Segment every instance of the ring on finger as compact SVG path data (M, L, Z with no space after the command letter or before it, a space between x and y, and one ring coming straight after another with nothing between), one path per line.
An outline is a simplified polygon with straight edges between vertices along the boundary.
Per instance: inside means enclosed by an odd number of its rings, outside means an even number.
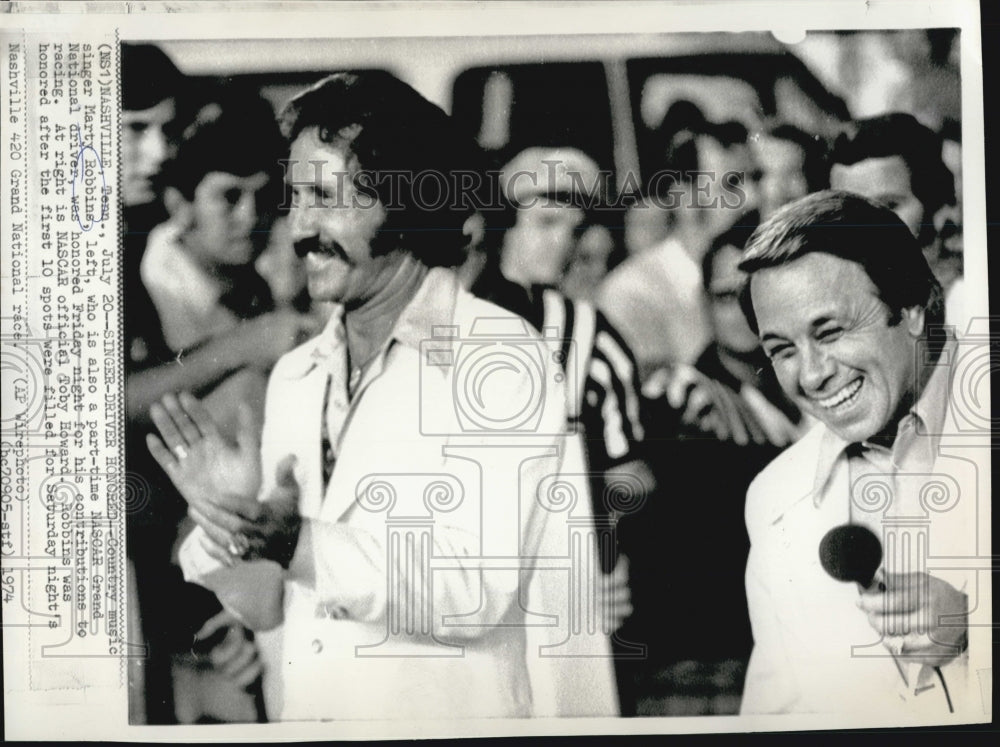
M250 550L250 543L246 536L240 533L241 534L236 534L230 542L227 548L231 555L238 557L244 556Z
M178 459L179 460L184 460L188 455L188 451L184 445L179 444L174 446L172 450Z

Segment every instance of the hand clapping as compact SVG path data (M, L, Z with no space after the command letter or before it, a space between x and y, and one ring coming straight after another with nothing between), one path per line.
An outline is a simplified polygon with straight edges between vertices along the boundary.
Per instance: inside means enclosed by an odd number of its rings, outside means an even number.
M248 409L241 407L239 428L234 445L223 436L214 420L199 400L185 392L177 396L169 394L151 408L151 417L161 436L147 435L147 447L189 505L189 514L203 530L202 545L208 555L229 566L237 559L270 558L287 567L296 543L300 521L297 508L298 486L292 473L294 457L287 457L278 465L276 486L266 502L257 501L261 483L260 442Z

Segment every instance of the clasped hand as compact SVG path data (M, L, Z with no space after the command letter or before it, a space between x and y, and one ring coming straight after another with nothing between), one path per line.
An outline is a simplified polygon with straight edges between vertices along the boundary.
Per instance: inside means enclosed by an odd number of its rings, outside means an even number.
M195 636L195 648L203 646L206 641L218 640L205 652L198 653L198 658L215 669L242 688L247 688L262 674L262 666L252 634L228 611L224 610L209 618Z
M203 529L202 546L210 556L230 567L238 560L271 559L287 567L295 550L301 521L298 511L299 487L293 474L294 456L289 455L277 465L275 486L265 501L257 501L261 483L260 440L249 407L241 406L236 442L232 443L220 433L217 423L199 400L185 391L178 396L169 394L150 408L150 415L160 435L147 435L147 447L188 504L190 517Z
M926 573L886 574L884 578L885 591L878 591L874 587L862 593L858 604L875 630L883 635L887 646L900 659L938 666L947 663L965 648L967 637L968 596L948 583Z

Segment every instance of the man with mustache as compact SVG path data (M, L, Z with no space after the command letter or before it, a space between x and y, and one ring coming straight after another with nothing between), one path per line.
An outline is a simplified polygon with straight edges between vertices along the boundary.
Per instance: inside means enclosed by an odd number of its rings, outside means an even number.
M162 438L150 437L149 448L187 500L197 527L179 553L187 578L214 590L228 609L265 638L265 694L269 716L281 719L447 718L552 715L531 673L541 660L527 642L527 624L539 614L565 615L565 606L551 606L533 558L550 557L568 529L562 511L590 520L585 476L560 475L566 413L559 366L523 320L464 291L452 269L464 259L463 227L473 209L459 198L423 203L418 191L387 177L454 174L466 165L460 140L444 112L390 74L334 74L291 101L280 119L291 146L285 178L292 195L290 224L297 251L305 263L311 299L332 304L333 312L324 332L280 359L269 380L263 434L238 433L236 445L224 440L199 402L189 395L168 396L150 410ZM574 688L573 715L611 715L615 706L605 637L594 638L562 686ZM536 376L509 368L523 352ZM545 503L574 492L576 502Z

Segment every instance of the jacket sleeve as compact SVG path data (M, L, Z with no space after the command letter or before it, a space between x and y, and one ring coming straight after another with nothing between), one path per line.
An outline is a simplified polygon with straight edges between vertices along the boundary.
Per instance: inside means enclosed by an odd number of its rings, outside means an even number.
M180 551L180 562L186 581L198 584L214 592L223 606L229 611L246 627L255 631L266 631L277 627L282 621L283 588L285 572L277 563L270 561L240 562L231 567L227 567L207 554L199 542L204 533L200 527L196 527L182 544Z
M453 519L444 513L429 527L420 522L356 520L330 522L319 519L305 520L289 572L290 580L312 588L318 603L335 618L372 622L384 619L410 620L443 640L477 638L512 614L531 571L528 561L536 556L544 534L557 530L552 516L535 500L539 489L559 473L561 457L554 447L545 458L526 459L518 474L517 465L511 465L516 477L503 486L487 485L491 478L484 474L482 494L472 489L471 480L466 480L466 500L499 505L507 514L506 519L477 521L478 510ZM589 500L585 484L578 484L582 500ZM491 553L490 546L511 548ZM352 506L355 516L364 509ZM505 544L505 535L517 544Z
M741 714L760 713L788 713L797 693L794 673L787 658L782 641L780 613L768 582L769 575L765 566L768 536L766 522L762 521L762 500L773 491L768 486L765 474L755 479L748 490L746 508L746 521L751 544L745 576L747 600L754 644L747 670L740 709Z

